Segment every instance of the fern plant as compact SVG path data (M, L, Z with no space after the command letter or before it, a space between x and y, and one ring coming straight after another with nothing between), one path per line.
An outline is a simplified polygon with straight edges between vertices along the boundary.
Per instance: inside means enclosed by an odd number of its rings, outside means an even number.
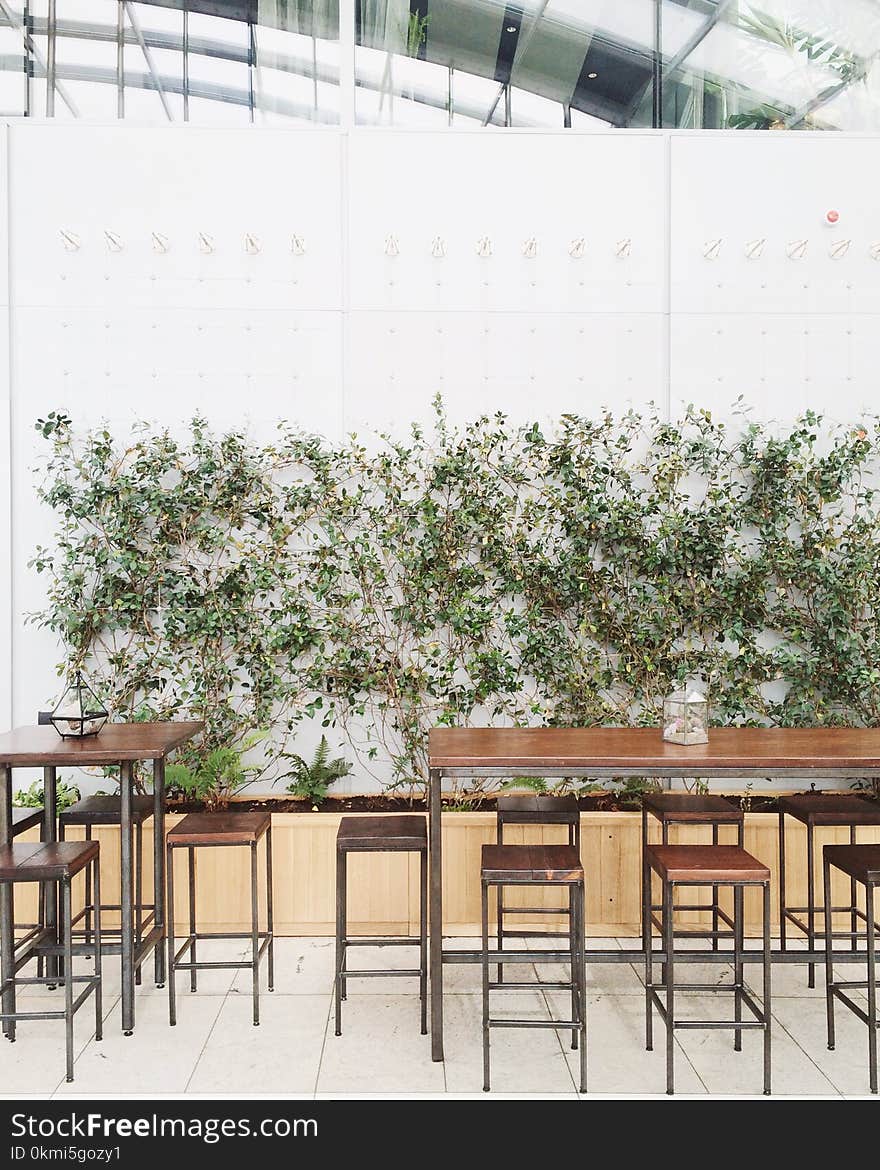
M330 784L352 773L352 766L344 757L330 758L330 749L326 736L322 736L310 763L296 753L284 753L282 758L291 762L292 766L286 775L294 778L285 791L299 798L308 800L314 809L326 798Z
M166 768L165 778L167 787L191 800L202 801L209 808L224 807L232 797L252 782L260 768L260 764L246 764L243 759L246 753L267 737L268 731L257 731L245 737L239 747L221 746L211 750L193 766L181 763L169 764Z

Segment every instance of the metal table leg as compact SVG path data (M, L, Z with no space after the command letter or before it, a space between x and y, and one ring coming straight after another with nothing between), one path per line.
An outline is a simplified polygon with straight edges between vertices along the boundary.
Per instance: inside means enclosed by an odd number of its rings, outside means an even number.
M166 886L165 881L165 828L164 824L165 812L165 759L155 759L153 765L154 812L153 810L154 925L162 931L154 949L154 977L156 986L160 988L164 986L166 979L166 958L164 940Z
M430 889L430 965L432 1060L443 1061L442 940L442 844L441 821L441 773L439 769L430 769L429 776Z
M14 971L14 951L13 896L12 883L3 882L0 886L0 976L6 986L2 996L2 1012L11 1014L15 1012L15 989L11 982ZM3 765L0 769L0 844L9 845L12 841L12 769ZM2 1031L11 1040L15 1037L14 1021L4 1020Z
M121 871L121 921L122 1027L124 1035L131 1036L134 1026L134 964L132 822L131 818L133 771L133 764L129 761L121 762L120 771L121 820L120 829Z
M57 769L53 766L46 766L43 770L43 780L44 816L43 839L48 842L54 842L57 838ZM50 882L44 884L44 900L45 926L55 932L55 941L60 942L58 931L58 885ZM50 977L58 977L61 967L58 954L47 957L46 975Z

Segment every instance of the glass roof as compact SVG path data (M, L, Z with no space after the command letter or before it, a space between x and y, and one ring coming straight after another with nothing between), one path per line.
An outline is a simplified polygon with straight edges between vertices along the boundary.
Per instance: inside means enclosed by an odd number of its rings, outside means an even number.
M0 0L0 114L161 121L355 123L395 126L626 128L657 127L876 130L880 123L880 0L481 0L342 0L350 19L340 27L340 0Z

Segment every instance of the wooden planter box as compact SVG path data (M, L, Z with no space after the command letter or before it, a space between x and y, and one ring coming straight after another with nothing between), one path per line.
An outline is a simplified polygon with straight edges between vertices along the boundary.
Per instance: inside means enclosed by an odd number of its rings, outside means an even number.
M334 929L335 838L341 814L329 813L273 813L275 928L278 935L333 935ZM582 814L582 852L586 874L588 934L593 936L634 935L639 931L641 814L634 812L592 812ZM414 855L366 854L349 858L349 913L353 933L416 933L418 911L418 858ZM444 934L473 935L479 932L479 869L481 844L495 840L494 812L444 814ZM247 849L197 850L198 919L201 929L249 930L249 874ZM772 813L746 814L745 848L769 865L774 878L773 911L776 915L777 815ZM805 831L789 818L786 841L789 864L788 901L802 906L806 901ZM119 833L113 827L96 830L102 851L102 877L105 900L115 900L119 869ZM564 840L560 829L518 829L507 828L505 842L551 842ZM183 850L178 852L176 878L176 920L181 934L186 914L186 888ZM554 905L552 891L510 891L507 904ZM848 841L848 829L817 830L817 888L821 890L821 844ZM16 920L32 922L35 904L32 890L16 891ZM152 844L151 821L144 826L145 863L144 888L148 901L152 888ZM760 895L747 890L745 901L748 933L757 933ZM710 829L672 830L669 841L709 842ZM859 840L880 842L880 830L862 829ZM843 905L849 896L842 881L834 900ZM554 919L538 915L532 926L547 927ZM734 840L731 830L721 829L721 841ZM169 828L181 818L171 814L165 819ZM35 832L19 839L37 839Z

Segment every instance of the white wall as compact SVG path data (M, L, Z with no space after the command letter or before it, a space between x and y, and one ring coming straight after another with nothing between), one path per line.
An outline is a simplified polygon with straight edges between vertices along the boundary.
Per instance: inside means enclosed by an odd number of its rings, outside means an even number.
M692 401L723 411L741 393L765 416L787 418L809 405L846 418L874 402L880 344L880 264L869 251L880 235L878 140L868 136L750 133L652 134L356 132L134 127L15 122L9 125L0 164L9 181L0 186L0 295L8 304L10 362L0 368L0 458L9 468L0 485L0 723L30 722L55 691L53 639L23 624L23 615L40 607L40 581L26 566L36 543L51 536L51 519L35 505L32 467L41 450L32 423L49 409L65 409L79 422L184 419L198 408L219 425L246 421L260 434L284 416L334 438L367 426L399 426L430 417L431 398L440 390L454 419L501 408L520 419L656 402L664 412ZM804 258L788 259L788 244L808 239ZM746 242L765 239L761 257L746 259ZM80 238L78 251L64 249L62 230ZM848 239L846 255L832 260L828 248ZM822 222L831 207L841 211L837 229ZM477 256L476 242L491 239L492 257ZM261 251L248 254L244 234L258 236ZM154 251L153 231L168 239L168 252ZM212 237L213 253L199 251L198 233ZM568 251L578 237L586 239L581 259ZM290 250L294 233L305 242L304 256ZM430 254L435 236L443 240L445 257ZM397 239L399 255L385 255L389 235ZM523 256L523 242L536 239L536 255ZM123 247L113 252L105 232L116 233ZM703 256L714 240L721 241L716 259Z

